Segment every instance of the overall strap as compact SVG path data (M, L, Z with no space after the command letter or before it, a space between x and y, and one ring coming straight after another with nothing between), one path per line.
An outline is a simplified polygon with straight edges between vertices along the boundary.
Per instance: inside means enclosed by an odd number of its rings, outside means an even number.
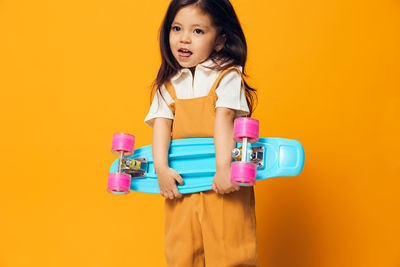
M215 91L224 75L228 72L232 70L236 70L243 78L243 75L239 68L235 66L232 66L222 71L217 78L213 84L210 90L208 95L211 96L216 96L216 95ZM243 80L242 83L243 85Z
M165 85L167 91L173 100L176 101L177 98L176 95L175 89L170 80L169 80L163 84Z
M174 115L175 113L175 103L177 99L175 89L170 80L168 80L168 81L164 83L166 89L169 94L174 101L170 105L169 103L169 107L173 113Z

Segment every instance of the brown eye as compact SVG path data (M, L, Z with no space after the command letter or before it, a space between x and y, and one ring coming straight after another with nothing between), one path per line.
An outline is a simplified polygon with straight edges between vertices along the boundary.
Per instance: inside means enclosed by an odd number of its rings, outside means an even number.
M203 34L204 32L204 31L200 29L196 29L195 28L194 33L199 34Z
M178 26L173 26L172 29L174 31L179 31L182 29Z

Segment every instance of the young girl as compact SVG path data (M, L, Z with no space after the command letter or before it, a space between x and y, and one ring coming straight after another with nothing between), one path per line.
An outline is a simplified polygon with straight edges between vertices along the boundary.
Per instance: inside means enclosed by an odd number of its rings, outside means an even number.
M258 266L254 193L253 187L241 187L230 182L231 152L235 145L233 138L233 122L236 117L247 115L251 116L253 109L253 96L255 92L242 78L247 55L246 41L235 11L228 0L172 0L162 24L160 34L160 43L162 62L154 86L156 90L150 109L145 121L149 126L153 127L153 158L161 194L165 199L165 253L167 265L176 267L205 266ZM176 171L168 166L168 151L171 139L189 138L192 137L214 137L216 156L216 170L211 191L181 195L177 188L177 183L182 185L184 181Z

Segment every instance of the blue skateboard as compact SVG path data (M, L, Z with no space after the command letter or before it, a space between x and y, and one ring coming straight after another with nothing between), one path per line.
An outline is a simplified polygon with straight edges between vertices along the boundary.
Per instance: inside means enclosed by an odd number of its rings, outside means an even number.
M247 141L242 144L237 142L236 147L232 152L233 162L243 160L244 155L247 162L252 162L256 166L256 181L274 177L287 176L297 176L302 170L304 162L304 151L301 143L295 140L280 138L257 138L258 142L248 143ZM168 159L170 167L174 169L180 174L184 181L183 185L177 184L178 191L182 194L211 190L213 180L216 170L214 138L188 138L184 139L172 140L170 144ZM108 191L115 194L127 194L129 190L141 192L158 194L160 193L156 174L153 163L152 154L152 146L150 145L136 149L132 155L125 156L125 153L115 148L112 150L119 152L119 159L113 162L110 169ZM118 187L113 187L116 182Z

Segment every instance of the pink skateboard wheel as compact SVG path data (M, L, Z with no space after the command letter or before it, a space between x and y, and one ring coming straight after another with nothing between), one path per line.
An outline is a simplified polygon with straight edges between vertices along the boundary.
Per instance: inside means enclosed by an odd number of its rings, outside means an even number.
M128 194L130 190L131 180L131 176L127 174L117 173L110 173L108 177L108 181L107 190L109 193L118 194Z
M115 153L122 151L126 153L126 155L132 155L134 150L135 137L133 135L125 133L116 133L113 135L112 144L112 152Z
M236 161L237 162L232 162L231 169L231 181L241 186L252 186L254 185L256 181L256 177L257 167L255 163Z
M259 137L259 121L255 119L246 117L241 117L234 120L234 140L237 142L242 142L243 138L248 138L249 143L254 143L258 141Z

